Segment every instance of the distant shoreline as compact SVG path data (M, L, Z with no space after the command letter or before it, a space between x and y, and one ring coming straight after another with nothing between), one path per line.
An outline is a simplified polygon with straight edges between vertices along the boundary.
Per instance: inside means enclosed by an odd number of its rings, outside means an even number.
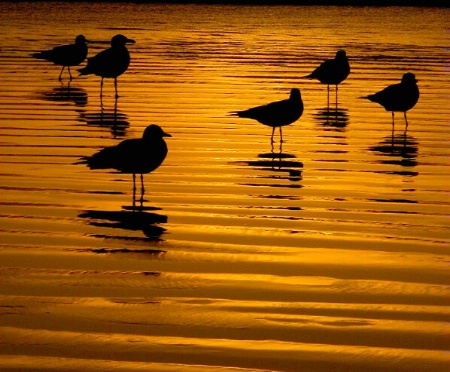
M243 5L252 6L269 5L273 6L282 5L309 6L356 6L360 7L383 6L432 7L449 8L444 6L442 0L367 0L363 1L353 0L267 0L183 0L123 0L119 1L113 0L101 0L85 1L61 0L57 1L53 0L17 0L13 2L80 2L89 2L130 3L149 3L172 4L198 4L205 5L209 4L228 5Z

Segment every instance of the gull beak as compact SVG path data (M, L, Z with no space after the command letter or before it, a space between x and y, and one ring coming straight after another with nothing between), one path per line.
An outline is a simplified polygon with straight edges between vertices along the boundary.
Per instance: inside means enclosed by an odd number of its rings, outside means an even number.
M137 43L134 41L136 40L130 39L128 39L128 37L126 43L133 44Z
M172 135L168 133L165 132L164 131L162 136L165 137L172 137Z

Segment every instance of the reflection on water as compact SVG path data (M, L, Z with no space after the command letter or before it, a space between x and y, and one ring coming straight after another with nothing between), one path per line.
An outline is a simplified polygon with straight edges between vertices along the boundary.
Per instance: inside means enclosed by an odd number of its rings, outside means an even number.
M83 107L87 105L88 97L86 90L84 88L72 86L70 82L66 85L61 82L61 86L52 88L50 91L44 92L42 94L43 99L50 101L57 102L73 102L77 106Z
M93 359L100 370L261 371L443 371L448 364L449 248L449 164L448 127L450 82L446 75L448 10L439 8L324 7L168 5L139 2L58 2L2 2L0 16L2 39L0 58L0 189L2 194L0 220L0 333L4 347L0 353L0 370L63 370L84 371L92 369ZM55 81L54 67L29 57L30 52L68 41L80 32L93 40L108 40L119 32L135 38L129 69L120 78L121 102L113 101L114 83L104 84L103 97L99 97L99 78L74 78L70 86ZM138 138L151 122L160 125L173 135L165 163L147 181L149 195L131 195L131 175L97 171L73 165L80 157L117 144L116 137ZM291 86L301 89L305 109L300 120L286 127L285 142L270 144L270 129L250 120L235 120L224 113L280 99ZM410 126L404 136L399 113L397 133L391 133L390 113L358 97L384 88L406 71L414 71L424 95L408 115ZM333 91L327 108L325 85L302 78L341 48L347 50L353 72L339 86L338 106ZM96 54L107 46L93 43L88 56Z
M335 110L329 110L328 108L320 109L315 113L313 115L315 119L324 129L335 131L344 131L349 121L349 117L348 110L344 108L338 108L337 106Z
M127 114L120 111L118 111L118 101L116 98L112 109L105 109L102 103L100 111L101 112L85 113L81 116L82 121L86 121L87 125L91 126L95 126L103 128L110 128L113 138L117 138L124 137L127 129L130 125Z
M385 137L378 145L370 147L370 150L377 154L385 157L377 160L382 164L398 165L404 167L417 167L418 143L416 139L406 134L398 134L391 136ZM417 176L418 172L407 171L402 170L399 174L406 175Z
M274 151L274 144L272 141L272 148L270 153L264 153L258 154L258 159L246 161L239 161L235 163L237 164L247 165L257 171L264 171L264 173L269 173L269 175L258 175L257 178L262 179L267 179L273 181L280 181L287 180L293 182L297 182L302 181L303 163L297 160L295 155L282 152L282 143L280 143L279 151ZM301 184L285 184L281 182L275 182L277 183L272 183L268 186L275 187L279 187L300 188ZM261 184L252 183L247 185L260 186Z
M167 230L159 224L167 223L167 216L152 212L148 212L148 210L159 210L159 208L152 208L148 207L137 210L107 211L89 210L77 215L81 218L88 219L88 223L93 226L108 228L136 231L142 231L146 238L146 240L153 241L161 241L161 236ZM130 240L135 238L125 237L118 235L101 235L109 238Z

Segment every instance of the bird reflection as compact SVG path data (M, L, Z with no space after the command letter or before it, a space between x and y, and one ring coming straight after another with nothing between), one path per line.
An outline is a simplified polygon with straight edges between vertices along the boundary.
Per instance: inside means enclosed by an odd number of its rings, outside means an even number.
M316 114L313 114L314 118L325 128L335 131L344 131L348 123L349 118L348 117L348 110L343 108L338 108L337 107L335 111L331 111L327 108L320 109Z
M239 164L244 164L253 168L256 170L269 171L270 175L259 176L258 178L261 178L280 181L283 180L287 180L291 182L298 182L302 179L303 163L297 160L296 159L295 155L289 154L282 151L282 145L280 144L279 151L275 151L273 143L272 142L271 152L258 154L258 159L254 160L236 162ZM283 187L298 188L302 186L296 184L286 184L278 183L269 185L275 187ZM254 186L262 186L259 184L250 184Z
M88 96L86 92L83 88L76 87L72 87L69 81L67 85L64 85L62 82L60 87L55 87L50 91L42 93L42 98L48 101L59 102L73 102L77 106L83 107L86 106L88 100Z
M117 98L115 102L113 110L105 110L102 104L100 112L85 114L81 118L86 121L88 125L106 128L110 128L114 138L118 137L122 137L126 135L126 130L130 125L127 114L119 111L118 110Z
M387 136L377 145L369 148L371 151L379 155L386 156L386 159L380 161L382 164L399 165L403 167L415 167L417 164L418 142L412 137L405 134L399 134L397 135ZM406 172L403 171L399 172L394 172L406 175L417 175L417 172Z
M167 223L167 216L153 212L160 209L153 207L142 208L137 211L133 210L128 210L129 207L124 207L124 210L118 211L102 211L88 210L78 215L78 217L88 219L88 223L93 226L108 228L136 231L142 231L147 241L160 241L162 240L161 236L165 233L166 229L159 225ZM114 236L106 236L109 237L118 239L135 240L139 240L143 238L136 238L125 236L116 235Z

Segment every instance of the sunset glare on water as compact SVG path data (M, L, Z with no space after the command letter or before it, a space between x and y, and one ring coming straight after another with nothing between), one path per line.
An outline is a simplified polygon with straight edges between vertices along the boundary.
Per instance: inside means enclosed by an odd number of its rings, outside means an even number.
M346 371L444 371L450 363L449 344L450 159L449 132L450 104L448 9L436 7L275 6L93 2L0 2L0 175L0 371L9 371ZM139 139L148 125L157 124L166 134L167 156L157 168L144 176L145 193L141 196L140 174L133 192L133 175L112 169L89 169L89 157L124 140ZM135 42L126 44L131 60L128 69L116 79L119 98L115 98L114 78L105 78L100 97L100 75L78 75L86 61L65 71L51 62L31 55L73 42L78 34L88 39L88 58L110 47L111 37L120 34ZM279 142L279 131L261 123L232 113L290 98L291 88L300 89L304 109L298 121L282 127L283 143ZM413 73L421 94L416 104L407 113L407 131L403 112L396 112L394 128L391 113L378 104L363 98L399 82L405 73ZM338 85L337 102L334 84L327 103L327 85L305 77L339 50L345 51L351 68L349 76Z

